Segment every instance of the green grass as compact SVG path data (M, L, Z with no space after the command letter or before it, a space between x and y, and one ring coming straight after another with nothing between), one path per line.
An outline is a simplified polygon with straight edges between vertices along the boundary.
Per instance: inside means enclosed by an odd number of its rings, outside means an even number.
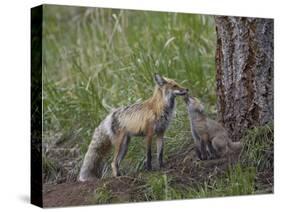
M44 6L43 41L43 127L44 133L58 133L66 134L78 132L82 140L77 141L82 155L85 154L94 129L112 108L131 104L138 100L144 100L150 97L154 88L153 74L158 73L174 79L191 90L192 95L198 96L209 105L213 105L215 101L215 71L214 64L215 42L215 29L213 17L209 16L160 12L153 12L107 9L54 6ZM175 147L181 147L185 141L188 129L188 121L183 101L178 99L177 113L172 125L166 135L167 139L167 152L176 151ZM144 156L142 139L133 138L126 160L129 165L124 167L135 167L130 171L135 171L141 169Z
M256 127L247 131L246 131L245 135L241 141L242 143L243 141L243 149L242 153L241 162L246 166L250 166L257 167L258 171L266 170L267 169L272 169L273 171L273 150L274 134L274 130L273 123L271 123L264 126L262 126Z
M175 191L170 185L170 184L171 179L165 174L158 173L160 174L152 174L149 178L146 184L146 188L145 192L146 200L168 200L175 199Z
M256 170L252 167L248 167L242 168L240 164L233 167L229 167L225 175L218 177L216 177L209 182L204 182L203 185L199 185L192 188L187 192L187 198L217 197L230 196L255 194L255 182Z
M45 180L49 181L54 180L49 178L56 178L58 174L59 171L58 166L52 159L47 159L49 158L45 156L47 155L43 155L42 162L42 166L44 171L45 177L46 175Z
M104 185L100 187L99 187L95 190L94 199L93 197L93 202L97 204L102 204L111 203L111 202L113 198L113 196L110 190L109 191L105 185Z

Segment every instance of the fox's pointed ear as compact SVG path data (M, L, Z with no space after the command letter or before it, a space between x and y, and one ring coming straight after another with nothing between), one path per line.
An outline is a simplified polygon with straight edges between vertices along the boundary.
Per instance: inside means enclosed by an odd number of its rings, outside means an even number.
M154 79L156 83L160 86L163 86L166 82L166 81L161 75L157 74L155 74Z

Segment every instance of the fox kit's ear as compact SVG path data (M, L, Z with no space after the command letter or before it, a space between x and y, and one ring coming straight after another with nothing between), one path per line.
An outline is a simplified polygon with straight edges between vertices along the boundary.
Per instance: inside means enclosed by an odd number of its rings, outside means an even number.
M154 78L156 82L159 86L163 86L166 82L166 81L163 77L158 74L155 74Z

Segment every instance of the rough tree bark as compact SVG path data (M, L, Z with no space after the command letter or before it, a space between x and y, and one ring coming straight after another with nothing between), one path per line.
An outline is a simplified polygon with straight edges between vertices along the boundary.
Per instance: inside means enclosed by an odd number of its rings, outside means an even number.
M216 64L217 94L217 98L218 119L227 129L233 141L238 141L245 130L251 127L265 124L272 121L274 117L273 110L273 31L273 19L248 18L240 17L227 17L217 16L215 19L217 35Z

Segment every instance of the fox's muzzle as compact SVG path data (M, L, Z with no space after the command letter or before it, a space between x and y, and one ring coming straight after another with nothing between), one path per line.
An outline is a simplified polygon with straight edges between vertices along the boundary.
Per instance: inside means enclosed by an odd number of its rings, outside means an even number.
M188 89L182 89L184 90L180 90L175 94L181 96L188 95Z

